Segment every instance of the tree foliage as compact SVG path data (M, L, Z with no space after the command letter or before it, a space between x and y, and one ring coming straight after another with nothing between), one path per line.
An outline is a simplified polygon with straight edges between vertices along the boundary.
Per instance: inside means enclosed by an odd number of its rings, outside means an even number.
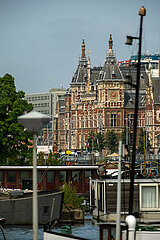
M126 144L126 135L127 131L125 126L122 131L121 136L122 144Z
M100 132L96 133L94 144L94 149L100 152L102 152L102 149L106 148L105 147L105 141L104 134Z
M105 141L104 134L100 132L96 133L95 133L92 131L91 131L88 136L88 146L89 144L88 151L91 152L93 151L91 150L102 152L102 149L105 148Z
M88 150L89 152L93 152L91 151L94 150L95 140L95 133L92 131L91 131L88 136L88 147L89 145Z
M8 164L13 165L24 164L24 159L29 158L30 156L30 152L27 147L32 144L28 140L32 138L32 135L28 131L24 131L24 128L17 122L17 117L21 115L25 112L30 112L33 108L32 104L28 104L28 102L24 98L25 94L22 90L17 92L15 86L14 79L11 75L7 74L0 78L0 150L1 148L0 154L0 158L1 164Z
M50 153L47 160L47 165L62 165L64 161L62 160L64 159L59 157L61 156L57 153L54 153L50 152Z
M63 206L65 208L81 208L82 206L83 200L84 202L84 197L78 197L76 192L77 192L75 187L71 185L70 181L68 184L64 184L64 186L59 189L63 191L64 191L64 195Z
M108 130L106 133L106 146L111 152L112 153L117 152L118 150L118 136L116 134L114 130Z

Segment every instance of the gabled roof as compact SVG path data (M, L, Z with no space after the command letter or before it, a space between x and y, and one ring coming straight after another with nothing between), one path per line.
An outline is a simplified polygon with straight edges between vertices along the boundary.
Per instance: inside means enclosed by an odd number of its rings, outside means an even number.
M123 77L117 64L110 62L112 63L105 63L102 69L99 73L99 77L98 80L110 80L115 81L124 79L123 78Z
M126 77L126 76L130 76L132 79L132 83L135 84L136 84L137 78L137 70L136 66L130 66L126 67L124 66L120 66L120 69L124 79L125 81ZM139 89L142 90L142 89L145 90L146 88L146 84L148 81L148 74L146 72L144 67L141 67L140 72L140 82ZM132 89L132 87L130 85L126 84L125 85L125 89Z

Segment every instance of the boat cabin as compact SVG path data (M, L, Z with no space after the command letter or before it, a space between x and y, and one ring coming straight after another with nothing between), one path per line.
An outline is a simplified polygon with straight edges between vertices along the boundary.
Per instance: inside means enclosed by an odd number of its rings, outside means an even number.
M37 166L38 189L44 191L48 191L59 190L60 186L61 186L65 183L72 182L72 185L76 187L78 193L82 193L83 194L89 191L89 178L96 179L98 176L97 169L98 171L98 166L86 166L82 165L84 166ZM32 178L33 166L0 166L0 177L1 187L5 188L18 189L32 189Z
M159 181L160 183L160 178L150 179L134 179L134 191L133 210L134 214L139 222L149 221L153 222L160 222L160 188ZM90 205L93 210L93 217L101 221L116 221L117 201L117 179L90 179ZM121 182L121 220L125 221L125 217L128 215L129 205L130 179L122 179Z

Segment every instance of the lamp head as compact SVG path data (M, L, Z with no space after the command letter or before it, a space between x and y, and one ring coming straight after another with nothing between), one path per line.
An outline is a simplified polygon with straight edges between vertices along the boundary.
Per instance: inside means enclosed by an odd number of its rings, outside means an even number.
M127 36L126 41L126 43L124 44L128 45L132 45L133 37L131 36Z
M128 74L127 75L126 73L125 78L126 83L132 83L132 76Z
M37 112L33 111L31 112L30 112L24 115L18 117L18 122L25 128L29 131L33 133L37 133L46 125L51 121L51 117L45 114L44 114Z
M146 8L145 10L144 6L142 6L139 11L139 15L142 16L146 16Z

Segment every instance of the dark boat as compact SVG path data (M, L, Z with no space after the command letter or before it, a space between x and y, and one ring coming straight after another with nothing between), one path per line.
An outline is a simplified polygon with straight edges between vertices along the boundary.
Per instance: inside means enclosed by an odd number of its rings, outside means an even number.
M14 190L10 191L8 196L1 196L0 199L0 216L6 219L6 224L19 224L17 225L26 224L32 224L32 202L33 198L32 196L32 192L28 193L23 192L25 191L19 190ZM57 192L38 192L38 224L46 225L49 224L51 225L56 219L59 219L61 213L63 200L63 192L59 191L55 191Z

